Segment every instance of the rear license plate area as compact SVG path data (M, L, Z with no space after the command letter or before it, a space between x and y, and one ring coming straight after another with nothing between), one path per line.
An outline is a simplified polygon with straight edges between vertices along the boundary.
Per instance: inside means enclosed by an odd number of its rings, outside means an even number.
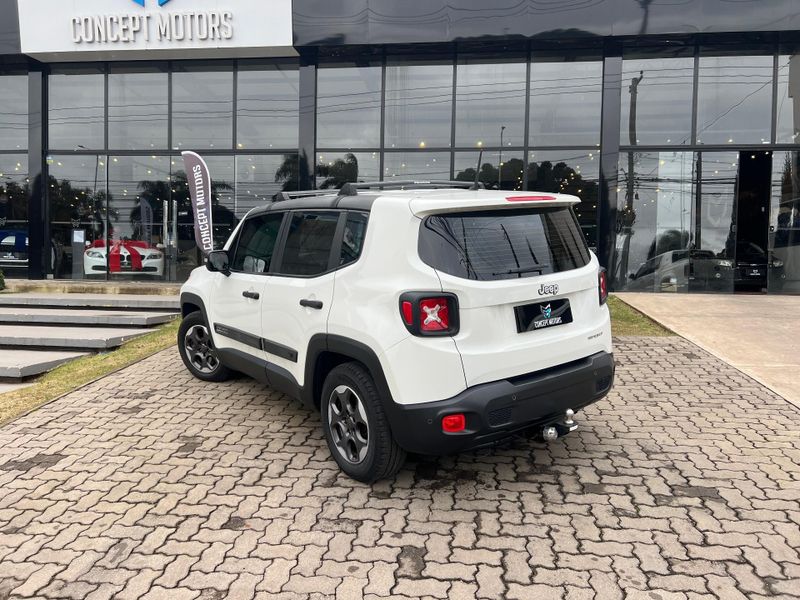
M518 306L514 309L518 333L540 330L573 322L573 317L568 299L561 299Z

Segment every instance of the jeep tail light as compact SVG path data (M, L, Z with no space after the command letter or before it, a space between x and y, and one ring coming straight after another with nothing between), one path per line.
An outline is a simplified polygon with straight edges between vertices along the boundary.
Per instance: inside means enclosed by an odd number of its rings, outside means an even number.
M606 303L608 296L608 281L607 272L605 268L601 268L599 273L598 280L598 286L600 306Z
M416 292L405 292L400 299L400 310L402 319L409 332L418 336L451 336L458 333L459 325L457 296L451 294Z
M450 324L448 302L447 297L435 297L420 300L419 304L420 310L420 330L424 332L437 332L449 330Z
M448 433L458 433L464 431L466 427L466 420L464 414L459 413L444 416L442 419L442 431Z

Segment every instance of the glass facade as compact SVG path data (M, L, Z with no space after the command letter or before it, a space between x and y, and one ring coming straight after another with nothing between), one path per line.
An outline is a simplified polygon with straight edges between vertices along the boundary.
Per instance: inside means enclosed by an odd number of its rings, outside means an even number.
M194 242L192 210L180 151L195 150L207 160L214 183L212 194L215 244L222 245L239 220L252 208L304 185L335 189L346 182L388 179L481 181L487 188L568 193L581 198L575 210L585 238L608 266L613 289L670 292L728 292L743 289L800 294L798 143L800 124L800 65L794 46L725 48L678 44L653 48L637 45L623 49L622 58L604 56L596 49L526 50L520 46L452 52L404 47L402 56L374 48L358 57L349 52L322 54L307 79L294 60L227 60L45 65L43 149L50 249L47 270L56 278L183 280L203 259ZM29 76L19 72L0 73L4 91L0 104L0 269L25 276L29 201L39 170L35 148L29 157ZM314 99L314 112L300 111L300 98ZM599 231L603 217L613 231Z
M121 279L182 281L203 259L195 244L191 203L180 151L188 148L202 153L211 171L215 245L222 246L240 219L253 207L271 200L277 192L298 189L298 66L291 63L243 63L117 65L52 72L47 79L49 100L47 148L49 227L54 259L51 269L54 278ZM21 195L14 187L8 197Z
M324 66L317 71L317 145L318 149L337 148L380 148L381 132L381 103L382 71L380 66L357 67L353 66Z
M627 59L623 61L620 130L620 143L624 145L662 146L692 144L692 104L694 81L694 57L668 57L659 58Z
M101 149L105 147L104 122L105 124L104 75L94 69L89 72L80 71L53 73L49 76L49 115L48 122L49 144L50 149L73 150Z
M531 146L599 146L600 140L602 78L602 60L564 60L559 57L555 59L534 56L531 65L530 98L530 127L529 142Z
M385 115L385 147L390 148L447 148L451 146L453 88L454 68L452 64L390 64L386 66Z
M0 75L0 83L3 91L0 95L0 151L8 150L15 151L26 150L28 145L28 79L26 75Z
M697 129L696 138L698 144L763 144L771 142L773 56L707 56L701 53L699 60L698 83Z
M168 73L162 69L126 69L114 67L108 77L108 146L113 149L126 150L147 150L168 147L169 106L168 91Z

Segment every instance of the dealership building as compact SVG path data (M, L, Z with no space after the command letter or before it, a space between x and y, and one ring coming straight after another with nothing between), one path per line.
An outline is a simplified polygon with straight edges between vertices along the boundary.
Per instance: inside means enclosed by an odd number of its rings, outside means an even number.
M573 193L582 200L575 210L587 239L611 274L613 289L681 293L746 291L800 294L800 7L797 0L448 0L0 0L0 225L0 267L8 278L183 281L203 259L194 241L191 207L181 151L192 150L206 158L213 180L214 240L220 245L247 211L284 191L337 187L346 181L480 179L488 188Z

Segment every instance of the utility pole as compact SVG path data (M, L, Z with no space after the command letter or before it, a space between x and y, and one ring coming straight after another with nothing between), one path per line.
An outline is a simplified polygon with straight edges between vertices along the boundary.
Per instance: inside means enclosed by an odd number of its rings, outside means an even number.
M630 244L632 233L632 226L635 220L634 202L635 190L634 172L635 166L634 152L628 151L628 166L625 210L622 216L622 229L624 240L621 261L621 280L627 282L628 276L628 264ZM637 112L638 87L644 77L641 70L639 76L632 79L629 88L630 98L629 123L629 143L632 147L637 145L637 134L636 130Z
M498 188L502 190L502 171L503 163L502 159L503 143L504 129L505 131L506 126L501 126L500 131L500 142L499 161Z
M647 32L649 21L649 11L650 5L654 0L637 0L639 4L642 8L644 12L643 20L640 29L639 34L640 36L646 34Z

